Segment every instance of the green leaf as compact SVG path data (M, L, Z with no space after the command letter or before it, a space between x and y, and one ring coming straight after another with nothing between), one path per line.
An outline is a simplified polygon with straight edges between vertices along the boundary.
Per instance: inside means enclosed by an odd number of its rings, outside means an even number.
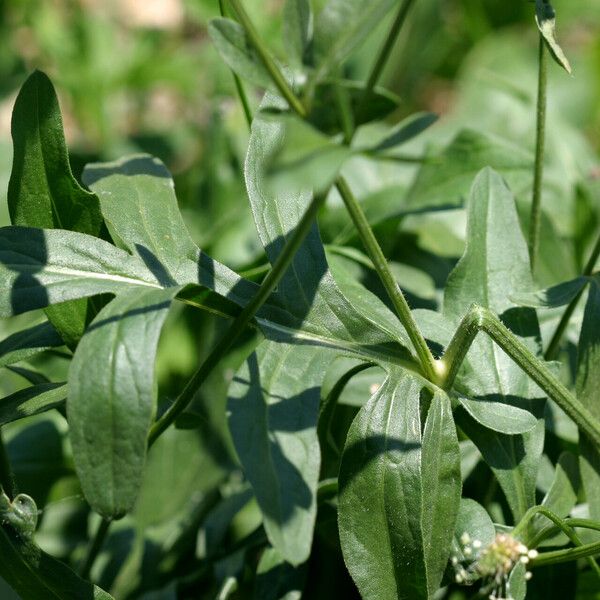
M16 225L45 228L65 229L97 236L101 233L102 220L97 197L83 189L72 176L63 130L62 119L54 87L46 75L36 70L23 85L15 103L12 120L12 134L14 147L13 164L8 190L8 204L11 222ZM88 301L80 300L62 307L48 309L47 314L68 345L74 347L83 333L88 317Z
M24 389L5 397L0 400L0 425L56 408L61 407L64 403L68 389L64 383L41 383Z
M87 165L83 174L83 180L99 197L103 214L112 237L117 245L140 257L163 285L197 283L228 299L239 306L245 305L255 294L258 286L241 278L228 268L212 259L198 248L190 237L178 207L172 177L161 161L149 155L141 154L126 157L114 162Z
M28 538L24 538L7 525L2 525L0 529L0 575L21 597L30 600L112 600L112 596L91 583L82 579L64 564L44 552Z
M50 322L44 322L39 324L17 332L9 336L0 342L0 367L10 365L22 361L48 349L64 345L62 339Z
M572 280L538 291L527 293L518 293L512 296L511 299L517 305L537 308L555 308L569 304L581 291L590 280L590 278L585 276L581 276Z
M541 504L559 517L567 517L577 502L578 495L581 484L578 461L577 457L569 452L562 452L558 461L550 488L543 499ZM539 531L547 526L551 525L546 517L537 514L532 521L528 535L531 536L533 532Z
M262 342L237 373L230 388L228 406L230 428L237 452L247 478L251 483L263 515L265 528L270 542L291 565L302 564L310 555L316 512L316 492L320 463L320 453L316 427L319 407L320 385L329 362L328 355L323 349L312 346L293 346L266 341Z
M12 223L32 227L66 229L97 236L100 232L102 220L97 197L83 189L72 176L63 131L61 113L52 83L44 73L36 70L22 86L13 110L12 133L14 146L13 165L8 192L8 205Z
M261 556L256 573L256 585L254 595L255 600L300 600L306 577L306 569L293 567L284 561L278 551L272 548L267 548Z
M369 152L378 153L397 147L403 144L417 136L437 121L438 117L435 113L416 113L403 120L395 127L390 132L386 137L375 145L368 149Z
M487 166L499 171L513 184L525 180L529 181L533 158L530 153L515 145L501 139L470 129L464 129L458 133L441 153L433 151L429 160L420 168L416 178L408 193L407 208L424 208L461 205L468 194L474 178L481 169Z
M231 70L241 77L260 87L268 88L272 87L272 80L242 26L236 22L230 19L220 17L209 20L208 31L212 41L224 62L228 65Z
M408 344L406 334L393 315L375 295L362 288L353 301L348 300L330 273L316 223L295 256L288 270L278 286L277 299L291 317L289 325L302 330L300 335L310 334L336 340L337 344L362 351L366 348L379 350L382 346L400 349ZM310 191L279 193L274 193L265 182L262 175L283 134L282 123L257 119L253 124L245 167L246 184L259 236L271 263L276 259L290 233L296 226L308 206L311 196ZM268 96L263 103L262 108L277 106L275 98ZM391 318L382 323L379 314L386 314Z
M98 314L79 344L70 367L67 409L75 467L86 498L94 510L107 518L120 518L130 510L134 503L140 486L146 455L147 437L156 409L156 390L154 364L159 335L171 303L179 287L164 289L133 290L119 295Z
M539 30L545 41L554 60L570 74L573 73L570 64L562 49L556 40L555 36L556 14L549 0L536 0L536 22Z
M283 22L282 26L283 40L287 55L291 63L296 66L302 66L304 62L311 39L312 31L312 15L311 6L309 0L286 0L283 9Z
M600 408L598 400L598 391L600 387L600 329L598 325L600 321L600 281L595 277L589 287L589 293L585 308L578 347L576 386L578 399L583 402L596 418L600 420ZM590 518L600 521L600 450L580 432L580 466L583 484L589 507Z
M317 67L314 76L314 81L319 81L339 67L346 57L358 47L396 4L393 0L373 0L367 3L356 0L328 0L324 7L315 18L314 45L314 51Z
M494 399L494 397L482 397L475 399L460 395L458 397L460 404L471 417L485 427L494 431L508 435L522 434L532 430L537 425L538 421L530 411Z
M480 504L473 500L468 498L461 498L455 528L455 532L452 545L453 549L453 553L461 562L467 558L462 551L463 545L460 540L462 536L466 533L471 540L477 540L481 542L481 547L484 548L493 542L496 534L494 525L488 513Z
M74 299L86 297L102 293L117 293L133 286L140 288L161 288L160 284L151 271L146 268L142 261L102 240L78 233L60 230L48 230L20 227L2 227L0 231L0 289L4 290L0 296L0 316L10 316Z
M444 314L457 324L474 302L495 312L534 354L540 352L540 333L534 309L515 307L509 298L517 291L529 291L533 287L527 247L521 231L513 197L504 180L491 169L486 168L478 175L473 184L468 206L467 241L465 252L448 279L444 297ZM517 522L527 509L535 504L535 481L544 438L542 393L535 387L525 374L505 353L486 336L478 335L469 352L456 386L465 388L469 397L488 397L529 411L538 422L534 429L523 435L502 435L483 428L462 411L456 414L459 424L477 445L486 461L495 472Z
M405 599L429 598L437 589L448 559L459 505L461 485L459 448L448 396L439 391L433 395L424 428L421 434L420 412L423 382L408 372L394 369L382 386L357 415L348 434L340 471L339 520L340 538L346 564L364 599L394 598Z
M525 600L527 588L526 571L526 566L522 563L518 562L512 570L509 577L507 585L507 592L512 600Z

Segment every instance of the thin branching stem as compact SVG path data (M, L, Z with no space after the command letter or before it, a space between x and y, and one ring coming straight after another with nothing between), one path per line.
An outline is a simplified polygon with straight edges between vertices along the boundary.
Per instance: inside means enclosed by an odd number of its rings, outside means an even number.
M353 194L346 180L340 176L335 183L356 228L359 236L390 299L402 324L406 330L417 354L422 369L426 377L434 383L438 380L436 363L415 321L408 304L389 267L388 263L360 204Z
M293 110L302 118L306 117L307 113L306 109L300 100L296 95L272 57L259 35L245 10L239 0L228 0L230 5L235 12L249 39L270 76L274 84Z
M241 335L273 291L285 273L298 249L306 237L324 200L324 196L320 195L314 197L295 229L289 236L281 252L253 298L242 310L234 320L226 333L219 341L206 359L194 374L169 409L155 422L150 431L149 438L149 447L168 428L189 404L204 381Z
M544 37L540 33L539 40L538 73L538 86L536 120L536 137L533 190L529 229L529 249L531 269L535 271L539 247L543 174L545 142L547 92L547 53Z
M89 578L92 567L99 553L103 546L112 521L103 518L100 522L93 537L90 542L87 552L79 571L81 577L85 579Z
M231 71L239 100L240 100L248 128L250 129L252 124L252 113L248 99L242 82L238 75L235 72ZM222 17L226 16L225 4L224 0L219 0L219 5L220 13Z
M585 290L584 286L571 301L563 313L544 355L545 359L549 361L555 359L558 354L563 335L570 321L571 317L581 298ZM592 274L596 264L600 255L600 234L582 273L583 276L588 276Z
M596 445L600 449L600 423L582 402L575 397L550 371L544 361L533 355L518 337L510 331L492 311L474 304L463 319L447 348L441 361L446 373L442 386L446 389L450 389L467 352L479 331L483 331L555 402Z

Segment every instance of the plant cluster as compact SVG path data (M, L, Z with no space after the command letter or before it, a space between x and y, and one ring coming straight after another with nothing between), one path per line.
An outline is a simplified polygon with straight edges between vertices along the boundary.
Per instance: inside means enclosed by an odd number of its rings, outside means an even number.
M545 211L544 179L548 56L570 73L571 66L555 37L555 13L547 0L535 0L539 50L535 153L470 128L460 131L443 148L418 145L438 118L430 113L412 114L393 126L385 124L400 100L377 84L414 0L329 0L318 10L307 0L287 0L283 6L286 61L275 59L239 0L223 0L208 33L231 72L250 130L244 170L247 195L267 264L244 276L207 255L190 236L178 207L172 176L160 160L144 153L84 167L81 185L72 174L57 97L48 76L36 70L22 87L13 110L14 159L7 195L12 226L0 228L0 316L7 317L42 309L46 318L0 341L0 363L31 384L0 401L0 426L47 413L65 432L76 478L69 491L82 494L93 513L87 549L76 539L71 568L44 549L36 503L13 475L10 452L0 439L0 575L24 598L243 598L270 599L359 597L365 600L473 597L522 599L547 597L541 572L555 564L570 590L600 587L600 512L600 279L595 269L600 250L598 231L580 226L569 242L583 258L579 277L555 280L554 224ZM420 217L426 230L442 212L464 206L467 214L466 245L459 261L446 265L444 293L436 297L423 252L420 268L389 262L377 235L389 224ZM172 307L179 303L214 316L221 323L198 369L174 398L161 398L155 365L161 333ZM392 10L395 16L366 82L344 78L343 63ZM364 196L359 192L365 164L418 168L408 187ZM39 357L66 362L64 380L54 381L24 362ZM248 84L267 91L256 111L246 91ZM591 200L576 202L596 220L600 208ZM333 243L324 246L319 228L334 233ZM75 513L69 513L59 528L69 530Z

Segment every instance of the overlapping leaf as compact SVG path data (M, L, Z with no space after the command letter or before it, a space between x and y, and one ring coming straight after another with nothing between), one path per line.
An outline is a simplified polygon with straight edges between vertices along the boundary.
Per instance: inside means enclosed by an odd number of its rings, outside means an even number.
M532 309L515 307L509 299L514 292L533 289L527 247L522 235L512 194L500 176L489 168L483 170L474 182L469 200L467 242L465 253L448 279L444 297L444 314L457 323L473 302L492 310L499 315L507 326L515 332L534 353L540 352L540 335L536 315ZM543 396L514 362L486 336L478 335L467 356L468 362L462 372L458 385L466 386L469 396L488 397L527 410L538 420L532 431L523 435L504 435L486 429L463 412L458 412L459 424L479 448L487 462L494 471L517 521L535 501L535 481L544 438L543 413L543 401L535 398Z
M394 370L378 391L360 411L349 430L340 471L339 524L340 538L346 564L364 599L392 598L407 599L428 598L437 590L449 556L459 504L461 487L459 447L448 396L438 391L432 396L423 431L421 425L422 380L406 372Z
M22 87L13 109L12 134L14 147L13 164L8 191L8 205L12 224L23 226L66 229L96 236L101 233L102 219L97 198L79 185L71 173L58 102L52 83L44 73L36 71L28 79ZM61 307L48 308L48 315L67 343L73 347L83 333L88 315L88 301L80 300Z

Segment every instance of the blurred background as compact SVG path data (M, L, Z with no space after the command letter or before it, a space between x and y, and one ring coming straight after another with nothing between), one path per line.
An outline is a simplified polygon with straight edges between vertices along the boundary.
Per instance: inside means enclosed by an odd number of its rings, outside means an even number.
M10 123L12 107L21 84L34 69L42 69L51 77L59 96L73 171L77 177L87 162L111 160L132 152L149 152L161 158L173 174L179 203L190 232L203 251L256 281L266 272L266 261L255 232L243 185L242 170L248 133L231 74L207 38L207 21L219 14L218 0L0 0L0 225L8 224L6 193L12 158ZM440 114L439 122L409 149L418 153L427 143L441 148L463 128L475 128L532 150L534 143L538 35L534 19L534 4L525 0L418 0L380 81L403 100L390 124L420 109ZM557 283L577 274L586 254L585 229L597 233L600 191L600 0L555 0L558 38L573 67L573 77L549 62L548 146L547 177L552 184L546 239L557 243L545 253L552 268L541 272L542 283ZM7 426L3 429L22 490L34 496L40 506L48 505L38 538L43 548L65 559L80 551L88 520L73 473L63 417L47 414ZM444 279L462 252L465 220L454 213L382 219L376 231L401 281L408 272L412 288L406 290L413 306L438 307ZM165 436L163 455L174 457L192 445L199 456L186 484L179 484L181 503L199 488L194 472L202 472L204 491L232 471L235 461L226 432L223 407L228 379L247 349L242 345L205 388L195 407L206 427L204 439ZM172 399L219 333L221 322L179 306L174 308L162 335L158 366L160 399ZM419 166L359 160L361 169L347 169L361 199L391 190L398 194L407 189ZM275 55L283 56L281 36L281 0L245 0L245 6ZM343 68L346 78L364 79L391 22L385 20ZM154 489L135 517L148 526L173 513L174 500L166 483L162 490ZM342 235L344 223L333 195L321 218L324 243L361 247L351 235ZM56 382L65 378L68 362L58 353L33 360L30 366ZM0 323L0 338L44 318L40 312ZM18 373L4 370L0 379L2 397L26 385ZM377 292L377 284L359 262L337 257L343 264ZM104 563L96 575L107 579L107 587L118 585L118 572ZM261 91L245 85L254 109L260 103ZM246 531L257 515L250 510L237 526ZM149 466L167 478L169 462ZM561 245L561 240L575 237L583 243ZM125 524L111 535L124 537ZM129 537L121 552L134 547ZM118 564L118 551L109 559Z

